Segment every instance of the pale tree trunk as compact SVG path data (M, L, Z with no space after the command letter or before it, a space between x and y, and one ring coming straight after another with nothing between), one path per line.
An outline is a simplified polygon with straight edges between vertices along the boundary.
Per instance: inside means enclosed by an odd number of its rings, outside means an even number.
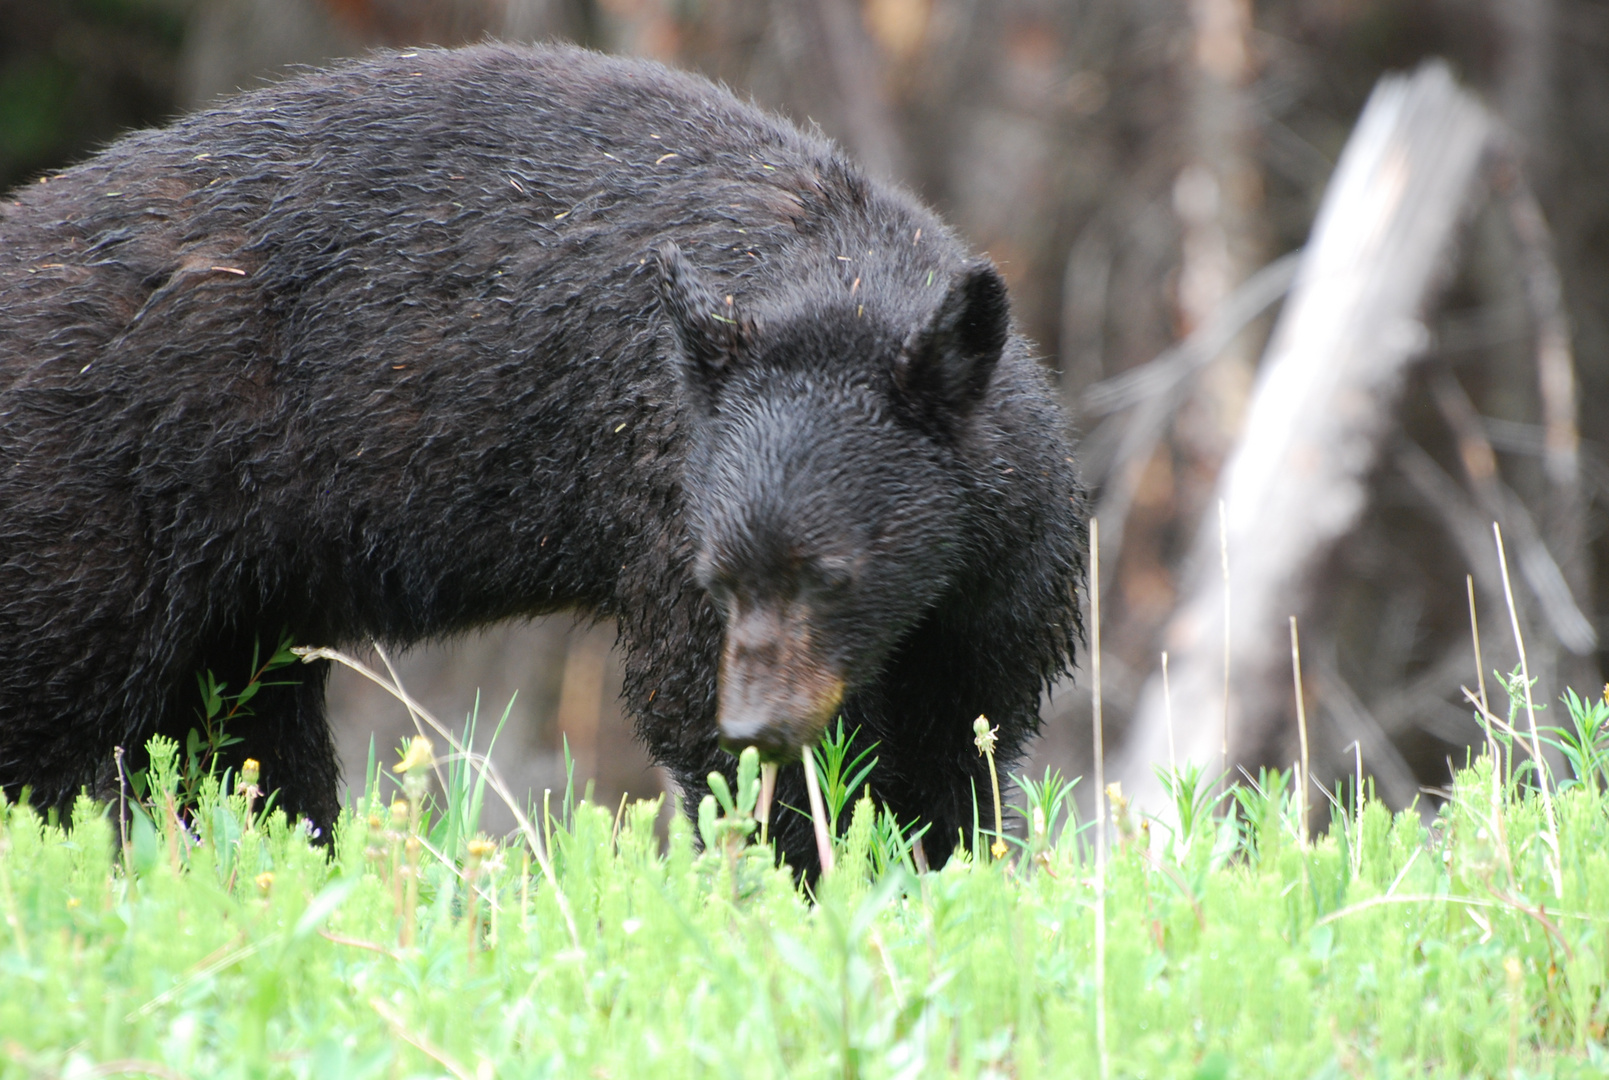
M1343 152L1255 385L1243 432L1217 485L1226 513L1231 623L1230 761L1254 762L1283 754L1293 725L1288 618L1305 614L1317 577L1336 544L1357 521L1367 501L1367 473L1375 461L1409 362L1427 341L1420 316L1450 246L1494 125L1481 105L1455 85L1445 66L1431 65L1412 76L1382 79ZM1214 513L1200 532L1182 596L1163 642L1172 654L1172 698L1178 756L1217 771L1224 728L1224 585L1220 573L1218 520ZM1144 807L1164 808L1151 764L1167 760L1167 722L1159 678L1148 683L1115 774Z

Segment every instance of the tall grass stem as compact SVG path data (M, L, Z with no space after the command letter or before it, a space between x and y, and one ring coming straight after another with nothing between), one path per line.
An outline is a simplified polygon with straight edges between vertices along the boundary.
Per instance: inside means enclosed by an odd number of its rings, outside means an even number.
M759 825L760 844L767 844L769 837L769 815L775 791L775 787L779 766L774 762L766 762L761 769L761 780L756 809Z
M1226 510L1224 500L1218 499L1218 506L1221 574L1223 585L1223 672L1220 774L1227 780L1229 772L1227 763L1230 733L1231 639L1231 592L1227 535Z
M1352 876L1354 881L1361 876L1362 864L1362 845L1364 804L1363 787L1364 781L1361 757L1361 742L1355 739L1353 745L1355 756L1355 833L1352 846Z
M802 757L807 794L821 869L823 873L831 872L835 866L831 840L827 828L827 816L815 770L814 749L808 745L803 748Z
M1092 518L1090 524L1090 543L1091 563L1089 591L1090 603L1093 742L1095 782L1095 847L1096 869L1095 922L1096 1040L1100 1079L1107 1080L1110 1076L1110 1060L1107 1035L1106 982L1106 901L1107 821L1101 674L1101 630L1099 540L1099 520Z
M1178 775L1178 765L1176 753L1169 673L1168 651L1164 650L1160 655L1164 695L1165 717L1169 757L1170 772L1176 779Z
M1300 793L1298 808L1302 845L1306 846L1309 834L1309 808L1310 762L1309 745L1305 709L1305 698L1302 681L1297 620L1293 614L1290 618L1291 653L1294 691L1295 695L1301 758L1299 783Z
M1508 863L1507 847L1503 835L1502 792L1510 771L1505 768L1504 757L1491 723L1487 718L1491 716L1484 676L1484 664L1479 633L1476 600L1472 574L1466 574L1466 587L1479 696L1479 708L1491 763L1491 810L1493 826L1506 867Z
M398 680L388 681L367 665L337 650L326 648L298 648L293 650L305 662L326 659L347 667L375 683L405 705L416 722L424 722L444 738L450 746L475 768L482 778L506 805L527 842L553 894L573 945L580 949L580 939L570 906L559 884L548 855L548 847L534 825L523 811L502 779L490 762L463 745L459 739L425 708L409 696Z
M1545 838L1551 848L1551 855L1547 860L1553 881L1556 899L1562 899L1563 889L1559 839L1547 768L1542 752L1537 726L1526 652L1519 622L1499 523L1493 521L1493 528L1511 626L1519 658L1531 739L1531 747L1547 824Z

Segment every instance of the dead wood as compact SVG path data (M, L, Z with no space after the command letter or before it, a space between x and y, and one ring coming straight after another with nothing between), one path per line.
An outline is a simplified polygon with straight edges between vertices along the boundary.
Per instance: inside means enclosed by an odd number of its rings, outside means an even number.
M1245 429L1217 485L1226 513L1232 609L1230 723L1231 759L1244 763L1289 761L1285 750L1294 713L1288 674L1287 618L1304 615L1320 568L1366 507L1367 476L1377 459L1408 364L1428 343L1421 316L1453 242L1495 125L1482 105L1456 85L1445 65L1430 64L1411 76L1381 79L1342 154L1256 381ZM1214 768L1225 721L1222 704L1224 587L1218 568L1218 522L1212 519L1201 531L1164 644L1173 657L1173 699L1179 757ZM1116 773L1142 805L1164 806L1150 767L1165 752L1165 720L1159 679L1147 684Z

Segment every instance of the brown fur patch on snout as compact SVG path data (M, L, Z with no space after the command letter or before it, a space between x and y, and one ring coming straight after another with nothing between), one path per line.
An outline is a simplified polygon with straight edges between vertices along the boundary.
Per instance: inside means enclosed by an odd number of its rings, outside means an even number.
M796 601L779 606L735 607L728 618L719 673L719 728L722 745L734 752L755 745L766 760L792 761L802 746L816 741L841 704L845 688L844 680L813 645L809 607Z

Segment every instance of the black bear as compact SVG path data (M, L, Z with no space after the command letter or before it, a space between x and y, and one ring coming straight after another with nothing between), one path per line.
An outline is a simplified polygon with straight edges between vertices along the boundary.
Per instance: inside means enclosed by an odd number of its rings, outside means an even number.
M617 620L627 669L625 696L641 737L694 798L737 743L792 757L836 715L879 744L874 792L905 819L929 821L928 854L944 858L988 781L970 727L981 712L1000 727L999 757L1010 762L1036 727L1039 693L1073 656L1084 537L1063 415L1026 343L1012 332L1003 280L910 195L867 179L833 147L689 74L575 49L489 46L382 54L241 95L161 130L142 132L0 201L0 785L51 806L112 783L113 749L196 726L199 671L241 685L256 643L418 642L501 619L569 609ZM259 694L238 755L258 758L286 808L327 829L337 814L337 767L322 705L326 670L314 664ZM815 865L809 824L782 811L777 839L796 867ZM798 766L783 771L779 800L804 806Z

